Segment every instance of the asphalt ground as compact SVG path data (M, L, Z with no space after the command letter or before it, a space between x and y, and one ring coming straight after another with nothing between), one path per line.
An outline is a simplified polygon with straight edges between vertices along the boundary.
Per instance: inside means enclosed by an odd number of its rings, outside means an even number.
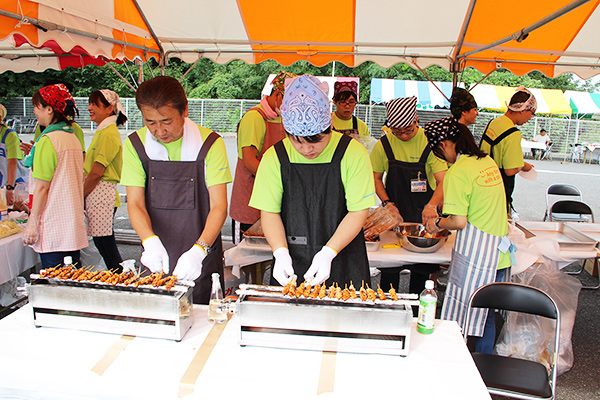
M571 370L558 378L557 387L557 399L571 400L590 399L600 399L600 380L597 376L600 372L600 344L597 336L600 331L600 290L581 290L572 338L575 362ZM591 207L595 216L600 220L600 165L566 162L561 162L564 158L555 155L553 161L526 160L534 165L538 174L536 182L517 177L514 198L514 206L521 220L542 221L546 208L546 189L553 183L566 183L577 186L582 192L583 201ZM121 236L135 239L124 203L116 214L115 227L118 232L130 233ZM142 250L140 244L131 244L119 243L119 249L123 258L139 260ZM224 136L231 170L233 176L237 159L236 138L229 136ZM595 284L597 280L584 271L578 278L585 284ZM221 233L226 240L231 237L231 222L228 218ZM118 190L125 201L125 187L118 186ZM91 142L92 134L88 133L85 137L87 146ZM27 140L33 135L21 135L22 140ZM230 197L232 185L228 185L228 194ZM502 396L493 396L494 399L502 399ZM566 269L576 269L575 264ZM122 135L123 140L127 137L124 131ZM407 283L406 276L401 282Z

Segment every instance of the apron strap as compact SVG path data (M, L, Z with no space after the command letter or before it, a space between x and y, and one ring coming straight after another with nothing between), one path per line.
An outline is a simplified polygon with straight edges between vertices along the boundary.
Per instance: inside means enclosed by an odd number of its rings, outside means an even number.
M389 162L397 161L393 153L391 146L387 137L387 135L383 135L380 139L385 152Z
M347 135L343 135L340 140L337 146L331 161L332 164L339 164L341 161L349 144L352 139L351 137Z
M358 130L358 121L357 117L353 115L352 118L352 122L353 120L352 124L353 128L351 129Z
M143 144L136 130L133 133L129 135L129 138L133 146L136 151L141 162L146 162L150 160L146 152Z
M196 161L203 160L205 159L208 152L215 141L221 136L216 133L213 130L204 142L198 154L197 159Z
M280 163L283 168L284 164L286 166L290 164L289 156L288 156L287 152L283 143L283 141L280 141L274 145L274 147L278 156Z
M431 153L431 149L428 144L423 151L421 156L418 162L420 164L426 164L427 159L430 153Z

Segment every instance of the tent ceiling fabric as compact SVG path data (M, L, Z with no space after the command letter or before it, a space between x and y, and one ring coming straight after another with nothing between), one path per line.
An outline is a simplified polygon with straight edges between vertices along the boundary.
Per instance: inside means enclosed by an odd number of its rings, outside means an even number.
M470 91L475 98L479 108L484 108L503 112L507 110L507 105L515 91L514 87L497 86L493 85L480 84L473 87ZM537 102L537 108L536 113L547 114L571 114L572 110L562 91L557 89L544 89L528 88L535 97Z
M564 94L572 109L573 114L600 114L600 94L596 93L591 93L567 90Z
M0 57L5 56L1 68L17 70L10 65L28 64L24 58L10 61L21 36L35 48L43 49L49 41L56 42L64 54L78 46L91 56L112 60L180 57L190 63L204 56L222 64L237 58L252 64L272 58L285 66L299 60L307 60L318 67L336 59L351 67L372 60L385 68L404 61L423 68L435 64L452 71L470 65L486 73L501 65L519 75L536 69L553 78L565 72L574 72L584 79L599 74L600 43L597 39L600 32L599 0L552 0L538 1L506 0L500 3L494 0L434 0L423 2L404 0L306 0L300 6L296 1L238 0L172 0L168 2L152 0L4 0L0 6ZM570 4L574 9L546 23L539 23ZM521 30L540 25L521 41L516 40ZM34 58L29 59L30 68L39 70L47 66ZM511 40L501 40L516 33Z

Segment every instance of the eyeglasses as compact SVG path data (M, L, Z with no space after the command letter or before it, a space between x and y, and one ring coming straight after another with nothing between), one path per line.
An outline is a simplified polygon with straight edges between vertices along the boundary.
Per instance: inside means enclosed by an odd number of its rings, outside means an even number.
M339 106L354 106L358 103L354 100L348 100L346 101L338 101L337 104Z
M396 136L409 135L413 133L417 125L415 124L404 128L390 128L391 132Z

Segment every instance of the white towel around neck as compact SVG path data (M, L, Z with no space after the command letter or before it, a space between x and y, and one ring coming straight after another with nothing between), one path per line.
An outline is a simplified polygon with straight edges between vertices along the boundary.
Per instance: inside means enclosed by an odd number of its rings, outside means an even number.
M203 140L198 126L188 118L185 118L181 151L181 161L195 161L203 144ZM161 143L147 130L145 144L145 149L148 156L151 160L160 161L169 161L167 148Z

